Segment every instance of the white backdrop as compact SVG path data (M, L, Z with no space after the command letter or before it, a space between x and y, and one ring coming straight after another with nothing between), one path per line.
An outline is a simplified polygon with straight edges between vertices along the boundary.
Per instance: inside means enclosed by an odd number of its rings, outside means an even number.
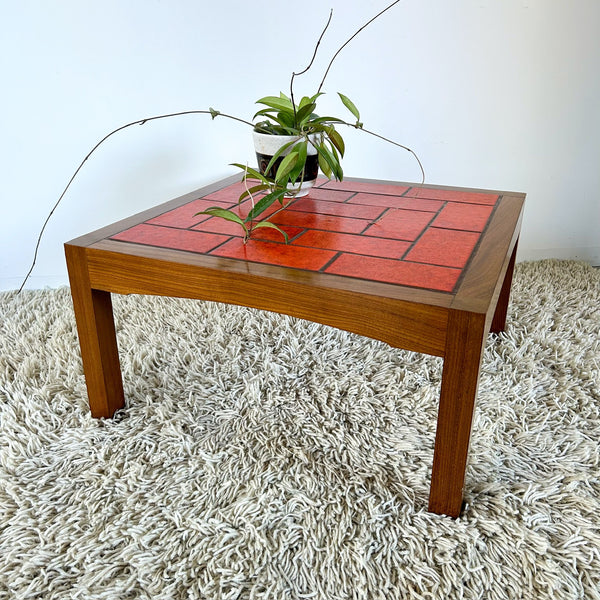
M358 36L338 58L328 78L325 112L340 111L336 91L344 92L359 106L365 126L412 147L422 158L429 183L524 191L528 194L519 259L578 258L600 265L600 35L600 1L590 0L404 0ZM256 98L288 90L290 73L306 66L331 7L335 14L312 71L297 81L296 94L313 93L332 53L359 26L386 5L385 0L221 1L167 0L0 0L0 162L1 168L0 289L15 289L27 271L40 226L79 162L102 136L127 122L167 112L212 107L250 119ZM134 126L114 136L89 159L48 226L29 288L67 283L62 245L65 241L235 172L229 163L253 161L249 130L243 125L204 116L188 116ZM409 181L419 180L419 169L407 153L350 130L345 135L349 148L344 165L346 175Z

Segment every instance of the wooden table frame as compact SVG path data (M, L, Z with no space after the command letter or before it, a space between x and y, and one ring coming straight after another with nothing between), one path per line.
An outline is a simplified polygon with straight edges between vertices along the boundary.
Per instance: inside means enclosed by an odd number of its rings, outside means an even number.
M66 243L65 250L91 412L94 417L110 417L125 404L111 300L111 294L143 294L190 298L222 302L282 313L335 327L382 341L399 348L439 356L444 359L429 501L429 511L456 517L461 513L464 480L483 349L488 332L501 332L505 325L525 194L504 192L478 245L475 249L457 290L452 294L235 260L115 241L108 238L114 233L199 197L234 181L230 178L115 224Z

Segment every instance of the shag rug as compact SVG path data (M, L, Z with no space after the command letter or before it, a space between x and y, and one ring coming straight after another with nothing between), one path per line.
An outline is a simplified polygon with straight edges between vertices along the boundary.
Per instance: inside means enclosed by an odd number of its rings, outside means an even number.
M0 294L0 599L404 599L600 599L600 271L578 262L541 261L517 265L506 333L490 337L485 352L465 488L466 510L458 520L426 512L442 359L396 350L382 343L304 321L243 308L194 301L131 296L114 298L127 407L112 420L94 420L90 415L68 288Z

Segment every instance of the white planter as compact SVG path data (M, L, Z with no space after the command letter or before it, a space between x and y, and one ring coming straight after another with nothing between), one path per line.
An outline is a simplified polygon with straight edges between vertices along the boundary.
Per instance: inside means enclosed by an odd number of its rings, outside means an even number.
M272 157L280 148L296 139L296 136L289 136L265 134L253 131L253 138L258 164L259 171L263 174ZM314 186L318 173L318 157L316 148L309 142L307 150L307 162L305 168L305 177L301 186L289 184L288 188L293 196L302 196L307 195L310 189ZM282 158L291 152L295 144L282 153ZM318 134L314 134L308 137L310 141L314 141ZM279 162L276 162L275 170Z

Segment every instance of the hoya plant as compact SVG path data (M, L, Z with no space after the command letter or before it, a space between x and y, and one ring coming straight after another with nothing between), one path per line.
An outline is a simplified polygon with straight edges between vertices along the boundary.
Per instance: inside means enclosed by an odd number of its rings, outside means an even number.
M278 201L281 210L300 190L306 174L309 146L317 151L318 166L326 177L341 181L344 177L341 162L345 152L345 144L338 126L352 127L409 151L417 159L424 181L424 171L418 156L409 148L364 128L357 107L347 96L338 92L339 97L354 119L349 122L339 117L320 115L317 110L317 101L324 94L322 90L331 66L341 51L365 28L400 1L395 0L364 24L337 50L329 62L316 93L311 96L304 96L296 103L294 96L294 78L307 72L312 66L322 39L331 21L332 11L315 47L311 61L304 70L291 76L289 96L282 92L277 96L266 96L256 102L262 106L252 119L263 118L253 124L254 131L271 135L283 135L293 137L274 153L265 168L255 169L239 163L232 164L242 170L245 188L239 198L239 203L249 200L251 207L244 216L240 211L211 207L197 214L208 214L235 222L242 227L245 242L255 229L265 227L276 229L283 235L287 244L288 236L284 231L268 220L273 214L272 205ZM221 114L211 108L213 118Z
M283 147L277 155L277 158L292 145L295 150L289 154L297 154L289 175L290 183L295 183L300 176L306 159L308 144L312 142L318 154L319 167L328 178L334 177L339 180L344 178L339 158L344 156L345 144L343 138L335 128L336 123L346 124L342 119L329 116L319 116L316 112L317 100L324 92L319 92L311 97L304 96L296 106L292 99L281 92L279 96L268 96L256 102L267 107L257 112L254 117L263 116L267 119L256 124L255 131L272 135L296 136L298 139ZM346 96L337 92L343 103L356 118L356 128L361 126L359 113L353 102Z
M249 199L252 206L244 218L238 212L220 207L211 207L200 213L222 218L240 224L246 241L254 229L265 227L277 229L288 242L287 233L261 216L277 201L284 208L286 198L293 198L301 187L306 174L309 145L316 150L319 169L330 179L334 178L340 182L343 178L341 160L345 151L345 141L335 126L339 124L361 128L360 113L352 101L346 96L338 92L340 99L356 120L353 124L333 116L319 116L316 112L317 100L324 92L319 92L311 97L305 96L296 104L292 98L281 92L279 96L269 96L259 99L256 103L265 106L253 116L265 118L254 125L254 131L265 134L293 137L290 141L281 146L274 154L264 169L258 170L239 163L232 164L242 170L245 189L238 199L240 203Z

